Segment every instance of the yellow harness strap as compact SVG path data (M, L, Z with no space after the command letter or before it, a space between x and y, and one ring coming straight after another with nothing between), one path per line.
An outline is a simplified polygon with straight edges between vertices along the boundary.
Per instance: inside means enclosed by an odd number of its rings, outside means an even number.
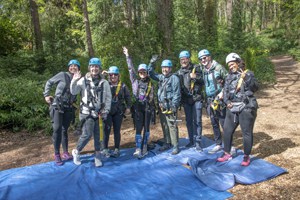
M236 86L236 91L239 91L243 82L245 76L247 71L249 70L245 70L241 75L238 81L237 88Z
M148 85L146 95L147 98L149 94L150 94L152 85L151 81L150 80L148 83Z
M99 130L100 134L100 141L101 143L104 139L103 126L103 121L100 115L99 116L99 126L100 132Z
M190 91L194 91L193 90L195 84L195 81L193 81L192 80L191 85ZM195 74L195 68L196 70L195 66L192 71L193 74Z
M115 97L117 97L121 89L122 83L123 82L119 81L117 87L115 95Z

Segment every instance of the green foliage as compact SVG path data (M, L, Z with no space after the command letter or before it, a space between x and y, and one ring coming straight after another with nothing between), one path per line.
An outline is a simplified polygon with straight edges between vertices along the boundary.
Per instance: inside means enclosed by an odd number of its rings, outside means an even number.
M288 51L289 53L290 54L296 59L299 61L300 61L300 48L298 47L294 48L293 48Z
M261 50L253 48L247 48L243 55L242 56L246 63L247 70L248 69L252 71L253 71L257 79L262 83L275 83L276 79L275 78L275 70L274 66L268 58L268 50Z
M0 93L1 97L0 102L0 120L1 128L10 128L16 131L24 128L30 131L45 128L49 125L48 111L48 107L45 103L42 93L44 84L44 77L34 73L27 71L22 76L18 76L9 78L4 78L0 80Z
M19 31L16 29L14 24L8 19L1 16L0 17L0 33L1 31L0 38L0 56L6 55L10 54L14 52L19 48L21 47L20 40L21 35Z

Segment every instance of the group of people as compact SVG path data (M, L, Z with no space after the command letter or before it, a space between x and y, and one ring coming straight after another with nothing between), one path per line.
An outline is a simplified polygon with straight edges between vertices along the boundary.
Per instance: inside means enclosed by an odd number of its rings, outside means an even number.
M199 64L192 64L189 51L181 51L179 57L181 68L173 73L173 62L168 59L162 61L160 74L156 73L155 66L158 59L158 55L153 55L148 65L143 63L139 65L136 72L127 48L123 46L123 52L126 58L132 88L133 99L127 85L120 80L120 69L116 66L109 67L108 71L102 70L102 64L100 58L91 58L88 66L89 72L82 77L80 71L80 63L76 60L70 60L68 64L68 72L61 72L49 79L45 85L44 96L46 101L49 105L50 113L53 129L54 158L57 165L62 165L64 160L72 160L77 165L81 165L80 153L93 135L95 152L95 167L103 166L101 155L109 157L120 157L121 126L124 115L130 113L130 108L134 107L135 140L136 148L132 156L140 159L148 154L148 143L150 135L151 114L157 98L158 110L165 143L158 150L163 151L172 148L171 155L179 154L177 116L178 108L182 105L184 109L189 139L186 148L194 147L199 152L203 152L202 139L202 111L204 107L211 121L216 146L207 152L212 154L224 149L224 154L216 161L223 162L232 159L232 138L236 128L240 124L243 136L244 156L241 166L248 166L250 162L250 157L253 141L253 129L258 106L254 94L258 88L258 84L252 72L246 69L245 63L237 53L230 53L226 58L226 63L229 68L229 72L220 64L212 59L211 53L205 48L198 53ZM80 94L80 112L79 116L82 133L79 138L76 149L72 149L72 156L68 150L68 136L67 132L71 121L77 94ZM114 151L109 150L108 143L112 126L114 134ZM57 85L54 98L49 94L53 85ZM151 80L159 82L157 94L153 84ZM63 149L63 155L60 154L60 144ZM222 141L221 126L224 136Z

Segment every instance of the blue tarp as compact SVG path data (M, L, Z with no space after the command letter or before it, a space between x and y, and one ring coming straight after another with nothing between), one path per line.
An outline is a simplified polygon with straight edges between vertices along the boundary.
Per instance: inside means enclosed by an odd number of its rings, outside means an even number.
M182 147L180 154L173 156L169 151L162 153L158 153L157 148L150 152L148 156L140 160L133 158L132 154L135 149L125 149L121 150L121 157L117 158L109 158L104 160L104 166L99 168L94 168L94 159L93 155L82 156L82 165L78 166L74 165L71 160L67 162L62 166L57 166L51 162L7 170L0 172L0 199L100 199L124 199L128 200L137 199L224 199L233 196L225 190L233 186L235 181L240 183L249 184L266 180L285 172L285 170L259 159L252 159L251 165L246 168L241 168L239 157L227 163L215 163L216 155L211 155L207 154L207 149L212 148L212 141L204 138L203 143L205 147L209 146L203 153L199 153L193 149L185 149ZM187 143L187 140L181 138L180 142L181 146ZM192 171L183 166L186 163L190 163ZM269 170L262 170L267 166Z

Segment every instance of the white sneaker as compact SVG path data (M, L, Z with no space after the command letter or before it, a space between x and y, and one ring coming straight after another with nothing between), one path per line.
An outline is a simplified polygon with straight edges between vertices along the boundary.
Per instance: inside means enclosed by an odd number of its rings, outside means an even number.
M139 148L137 148L133 154L134 157L139 158L141 157L141 149Z
M80 156L80 155L77 149L73 149L72 151L73 161L75 165L81 165Z
M95 160L94 158L95 162L95 166L97 167L99 167L103 166L103 164L101 160L101 156L100 152L96 152L95 155Z
M147 145L147 144L143 146L142 156L141 154L142 158L143 157L147 155L148 154Z
M216 145L214 148L208 151L209 154L213 154L221 150L222 149L221 145Z

